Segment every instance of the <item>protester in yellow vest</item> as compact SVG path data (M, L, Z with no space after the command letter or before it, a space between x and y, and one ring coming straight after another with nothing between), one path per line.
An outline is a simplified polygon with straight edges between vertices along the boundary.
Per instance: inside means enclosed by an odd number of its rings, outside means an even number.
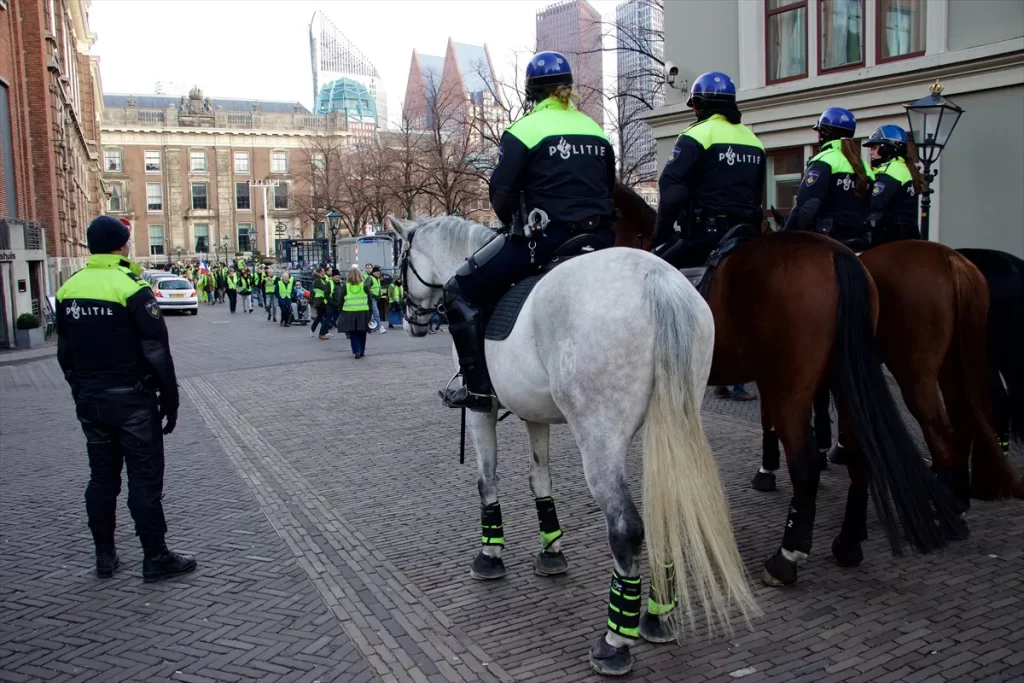
M352 267L348 272L341 298L341 311L338 321L338 330L349 335L350 343L354 359L362 358L365 354L367 332L370 320L371 303L373 296L371 281L373 277L364 279L362 273L358 267Z
M402 302L404 299L404 290L401 278L396 278L388 288L389 312L389 322L388 327L393 330L392 318L392 314L397 312L400 320L402 308Z

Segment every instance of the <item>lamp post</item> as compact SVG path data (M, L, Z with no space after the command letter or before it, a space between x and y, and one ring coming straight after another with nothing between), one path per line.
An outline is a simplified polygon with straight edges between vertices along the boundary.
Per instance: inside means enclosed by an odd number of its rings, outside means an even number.
M215 263L219 262L219 242L215 240L212 240L215 254L214 264Z
M225 254L226 261L230 262L229 250L230 242L230 238L226 235L222 235L222 248Z
M341 213L335 210L333 210L327 214L328 227L331 237L331 257L334 268L337 269L337 258L336 239L342 217Z
M176 251L177 251L177 259L179 263L181 262L183 249L179 246Z
M933 193L931 185L938 172L933 168L950 137L964 109L942 96L943 87L938 80L929 88L931 94L905 105L909 127L921 163L926 185L920 208L920 228L922 239L929 240L931 194Z

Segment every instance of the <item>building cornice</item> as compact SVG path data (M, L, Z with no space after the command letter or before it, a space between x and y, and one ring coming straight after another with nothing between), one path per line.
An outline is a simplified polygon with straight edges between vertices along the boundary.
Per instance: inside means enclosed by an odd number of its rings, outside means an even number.
M906 102L913 100L937 78L946 86L944 94L955 97L956 94L1024 84L1024 37L963 50L922 57L770 86L740 90L737 95L746 119L765 119L778 120L776 116L758 116L760 112L777 110L781 107L796 110L802 104L820 105L821 100L843 101L844 106L856 108L848 99L856 96L907 90ZM682 102L648 111L640 116L655 129L656 138L673 134L659 129L670 128L678 132L679 128L693 122L695 116Z

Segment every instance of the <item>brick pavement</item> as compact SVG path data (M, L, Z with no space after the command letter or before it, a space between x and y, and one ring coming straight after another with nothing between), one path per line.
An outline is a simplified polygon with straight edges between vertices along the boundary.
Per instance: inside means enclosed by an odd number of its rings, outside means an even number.
M564 426L552 430L552 474L571 572L555 580L535 577L529 565L538 543L523 426L511 419L498 426L509 578L494 584L470 580L467 567L478 547L478 507L473 460L460 467L457 460L458 414L441 408L433 393L451 370L445 334L414 341L395 332L370 338L370 355L357 363L348 356L344 340L310 341L307 331L233 317L216 310L169 321L183 385L183 421L168 443L167 501L174 545L199 553L200 572L169 585L143 585L137 577L139 554L125 529L119 542L130 562L114 581L102 584L89 576L89 542L80 495L85 476L84 444L53 360L0 369L3 408L0 423L0 535L6 560L0 571L0 680L453 680L592 681L586 661L587 645L601 630L610 564L602 518L583 482L578 451ZM637 647L634 681L1003 681L1024 679L1021 606L1024 575L1024 504L975 502L970 515L973 537L935 556L891 558L874 524L862 568L843 571L828 561L828 545L838 529L846 483L841 467L823 474L815 549L796 587L781 591L756 588L765 616L728 637L687 637L683 645ZM707 399L704 420L720 463L741 551L753 579L778 542L790 490L783 477L777 494L758 494L747 487L761 447L755 405ZM303 670L313 646L321 668ZM236 653L230 642L253 646Z

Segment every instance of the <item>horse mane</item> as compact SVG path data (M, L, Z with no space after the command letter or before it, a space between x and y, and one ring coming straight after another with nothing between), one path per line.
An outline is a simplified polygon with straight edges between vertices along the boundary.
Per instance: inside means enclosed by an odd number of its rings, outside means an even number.
M459 254L471 254L497 236L497 232L482 225L457 216L445 215L433 217L422 217L414 219L414 224L407 237L410 241L413 235L420 235L434 242L448 253Z
M639 218L648 220L652 222L656 219L657 214L656 210L649 205L643 197L630 187L616 181L613 191L613 199L616 207L627 212L633 213Z

